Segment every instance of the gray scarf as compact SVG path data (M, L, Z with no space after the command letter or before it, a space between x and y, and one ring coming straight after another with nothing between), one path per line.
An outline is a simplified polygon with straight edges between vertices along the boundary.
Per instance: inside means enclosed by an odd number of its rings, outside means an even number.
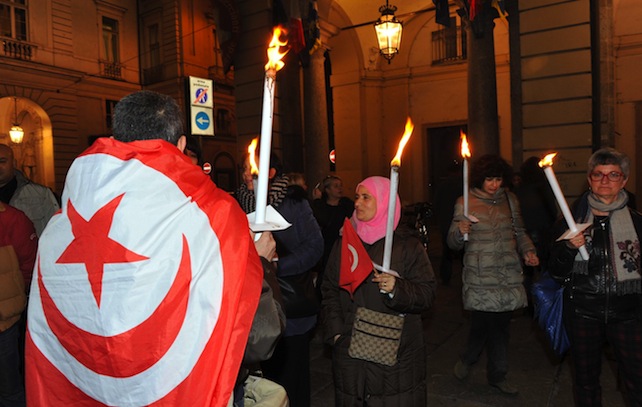
M593 193L588 195L589 208L608 213L610 241L611 246L609 250L612 268L615 272L618 294L641 293L640 259L640 242L633 224L630 212L627 206L628 197L625 191L621 190L613 203L609 204L602 203ZM578 252L573 271L582 274L588 273L588 262L583 260ZM591 209L584 216L580 223L593 223L594 218ZM587 248L590 252L592 244L590 237L587 241Z

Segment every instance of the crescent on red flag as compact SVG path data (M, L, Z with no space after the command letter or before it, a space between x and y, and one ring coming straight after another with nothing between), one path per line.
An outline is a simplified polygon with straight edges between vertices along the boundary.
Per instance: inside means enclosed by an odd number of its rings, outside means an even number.
M80 329L68 321L56 306L43 283L39 263L38 267L38 284L43 305L45 318L55 336L59 339L61 344L76 360L96 373L113 377L129 377L148 369L164 355L176 338L184 320L188 301L188 296L182 294L189 286L191 278L191 267L188 243L183 236L183 253L177 276L168 293L153 314L138 326L123 333L112 336L103 336L90 333ZM151 349L155 351L141 354L137 359L132 360L130 355L123 355L115 351L124 347L140 349ZM165 333L160 339L149 335L160 325L165 325ZM180 317L167 320L173 312L178 312ZM74 332L73 337L65 334L69 332Z

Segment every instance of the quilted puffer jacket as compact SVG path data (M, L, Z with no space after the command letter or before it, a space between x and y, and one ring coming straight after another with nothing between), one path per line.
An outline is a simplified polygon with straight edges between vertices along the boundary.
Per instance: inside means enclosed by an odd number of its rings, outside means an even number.
M449 230L447 241L449 247L454 250L464 249L462 280L463 284L462 291L464 309L491 312L505 312L525 307L528 303L523 283L521 256L535 248L529 236L525 232L517 198L514 194L501 188L492 196L479 189L474 187L470 192L469 207L469 214L474 216L480 221L472 225L469 240L465 243L457 223L463 219L463 198L459 197L455 205L454 217Z

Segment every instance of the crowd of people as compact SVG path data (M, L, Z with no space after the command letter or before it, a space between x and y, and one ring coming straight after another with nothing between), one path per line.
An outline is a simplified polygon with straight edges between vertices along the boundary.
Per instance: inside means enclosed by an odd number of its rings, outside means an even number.
M285 229L252 231L247 215L256 210L255 187L246 156L239 188L232 195L218 188L203 171L200 144L184 135L181 110L171 97L150 91L137 91L123 98L114 109L112 138L99 139L72 162L60 200L49 188L30 181L15 167L12 147L0 144L0 406L123 405L245 406L249 376L260 376L283 387L286 406L311 406L310 341L318 334L331 352L336 406L426 406L427 389L424 314L435 301L437 282L450 283L453 262L461 258L462 302L470 321L467 342L459 355L453 355L453 375L463 383L485 350L487 384L510 396L520 391L509 379L508 350L513 312L531 306L530 285L544 270L565 287L564 321L569 337L575 399L578 406L601 405L600 370L603 345L608 342L618 364L623 388L630 405L642 406L642 278L640 272L640 239L642 216L631 205L632 195L625 188L631 170L628 156L612 148L601 148L587 160L587 191L571 206L574 219L590 226L564 240L555 239L570 227L560 215L535 156L524 161L518 183L508 163L498 155L482 155L473 162L466 209L457 168L440 189L437 215L445 249L438 276L416 231L400 222L402 205L397 194L391 250L386 252L390 179L371 175L357 184L352 199L344 194L342 179L331 173L309 191L302 173L286 173L278 155L270 154L267 202L291 225ZM578 252L583 246L590 253L587 261ZM374 349L357 348L364 343L377 344ZM392 351L386 360L375 353Z

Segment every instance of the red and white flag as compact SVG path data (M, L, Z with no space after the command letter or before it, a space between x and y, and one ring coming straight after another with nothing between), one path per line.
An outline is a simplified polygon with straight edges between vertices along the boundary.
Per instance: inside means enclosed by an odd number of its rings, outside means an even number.
M54 216L41 236L30 296L26 345L27 402L31 406L225 406L231 395L260 293L263 275L260 262L250 238L245 214L228 193L219 189L172 144L158 140L123 143L109 139L99 139L73 163L68 173L64 190L62 211Z
M351 297L357 288L371 273L373 269L373 263L348 218L344 220L343 230L341 256L339 286L351 293Z

